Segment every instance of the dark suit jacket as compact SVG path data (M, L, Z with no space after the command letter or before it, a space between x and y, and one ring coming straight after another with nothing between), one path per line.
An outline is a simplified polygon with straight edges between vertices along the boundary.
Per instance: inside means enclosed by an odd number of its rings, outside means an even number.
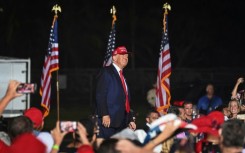
M96 94L96 113L98 116L98 118L101 118L102 116L109 115L111 120L110 127L115 128L117 128L121 126L125 120L125 117L130 117L126 120L131 122L131 114L129 115L126 114L125 107L126 96L121 82L120 77L116 69L113 65L109 65L111 66L105 67L100 71L97 79ZM129 96L129 101L130 99L130 94ZM127 123L124 124L127 125ZM128 92L129 94L129 89Z

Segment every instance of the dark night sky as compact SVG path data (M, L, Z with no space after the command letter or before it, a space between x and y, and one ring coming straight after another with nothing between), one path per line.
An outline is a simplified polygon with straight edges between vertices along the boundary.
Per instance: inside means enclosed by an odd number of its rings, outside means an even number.
M0 56L7 56L21 58L31 58L33 68L41 69L46 51L47 47L50 28L53 16L51 12L52 6L57 3L62 7L62 12L59 16L59 38L60 60L61 68L97 68L102 66L103 58L105 53L109 33L111 26L111 15L109 11L113 3L117 9L116 45L125 45L129 51L133 51L135 55L134 63L136 68L143 68L141 67L153 68L157 67L161 36L162 32L162 6L166 1L155 0L123 0L119 1L93 0L41 0L37 1L25 0L0 0ZM243 60L245 54L244 46L245 42L245 15L244 11L245 1L241 0L230 1L226 0L177 0L175 1L167 1L171 6L172 10L169 14L169 34L172 63L173 67L207 68L220 67L244 67ZM130 64L132 67L132 59Z

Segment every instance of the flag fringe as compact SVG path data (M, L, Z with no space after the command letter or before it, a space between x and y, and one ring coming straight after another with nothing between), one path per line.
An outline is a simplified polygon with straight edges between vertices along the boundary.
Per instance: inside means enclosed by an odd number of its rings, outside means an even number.
M43 117L44 119L47 115L48 117L49 112L49 108L44 104L42 104L40 105L44 108Z

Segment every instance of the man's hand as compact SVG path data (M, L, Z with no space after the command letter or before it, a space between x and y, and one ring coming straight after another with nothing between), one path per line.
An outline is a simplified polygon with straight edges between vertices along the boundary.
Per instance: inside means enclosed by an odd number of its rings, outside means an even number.
M129 124L129 128L133 130L136 130L136 126L135 122L130 122Z
M110 126L110 116L108 115L106 115L102 117L102 123L104 126L109 128Z

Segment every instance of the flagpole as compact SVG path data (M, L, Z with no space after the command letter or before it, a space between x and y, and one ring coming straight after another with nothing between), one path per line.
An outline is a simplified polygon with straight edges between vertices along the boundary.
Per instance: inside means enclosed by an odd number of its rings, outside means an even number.
M59 77L58 76L59 74L57 69L56 76L56 80L57 94L57 119L59 122L60 118L60 105L59 92Z
M56 84L57 98L57 119L59 122L60 118L60 103L59 88L59 70L57 70L56 73ZM61 11L60 5L59 7L57 4L53 6L52 11L56 12L55 13L53 23L53 27L54 25L55 18L56 20L58 17L58 12L62 12Z
M107 45L107 49L104 59L103 63L103 67L108 66L112 63L112 52L114 51L115 45L115 24L117 19L116 14L116 9L114 5L113 5L111 9L110 10L110 14L112 14L112 23L110 32L108 41Z
M113 5L110 11L110 12L112 15L113 20L112 21L112 28L113 26L114 25L116 20L117 20L116 13L116 9L114 5Z
M164 34L166 31L166 25L167 21L166 23L166 17L168 14L168 9L170 11L171 10L171 6L167 3L166 2L163 6L163 9L165 10L164 13L163 17L164 15L163 22L163 28Z
M171 73L171 67L170 54L168 36L168 28L167 24L168 20L167 21L168 10L172 9L168 3L165 3L163 6L164 11L163 16L163 32L160 49L160 53L158 67L157 80L156 95L156 99L155 106L157 111L162 115L166 114L167 112L167 110L170 106L171 95L170 92L170 82L169 78Z
M166 32L167 27L167 23L166 19L167 21L168 9L169 11L171 10L171 6L166 2L163 6L164 11L163 18L163 32L166 33L167 31ZM159 110L165 115L167 113L167 109L171 106L170 105L171 96L170 96L169 96L167 100L166 105L159 108L157 109ZM166 78L164 79L163 80L167 79ZM168 78L169 76L166 77ZM166 88L165 90L167 91ZM170 92L169 94L170 95Z

